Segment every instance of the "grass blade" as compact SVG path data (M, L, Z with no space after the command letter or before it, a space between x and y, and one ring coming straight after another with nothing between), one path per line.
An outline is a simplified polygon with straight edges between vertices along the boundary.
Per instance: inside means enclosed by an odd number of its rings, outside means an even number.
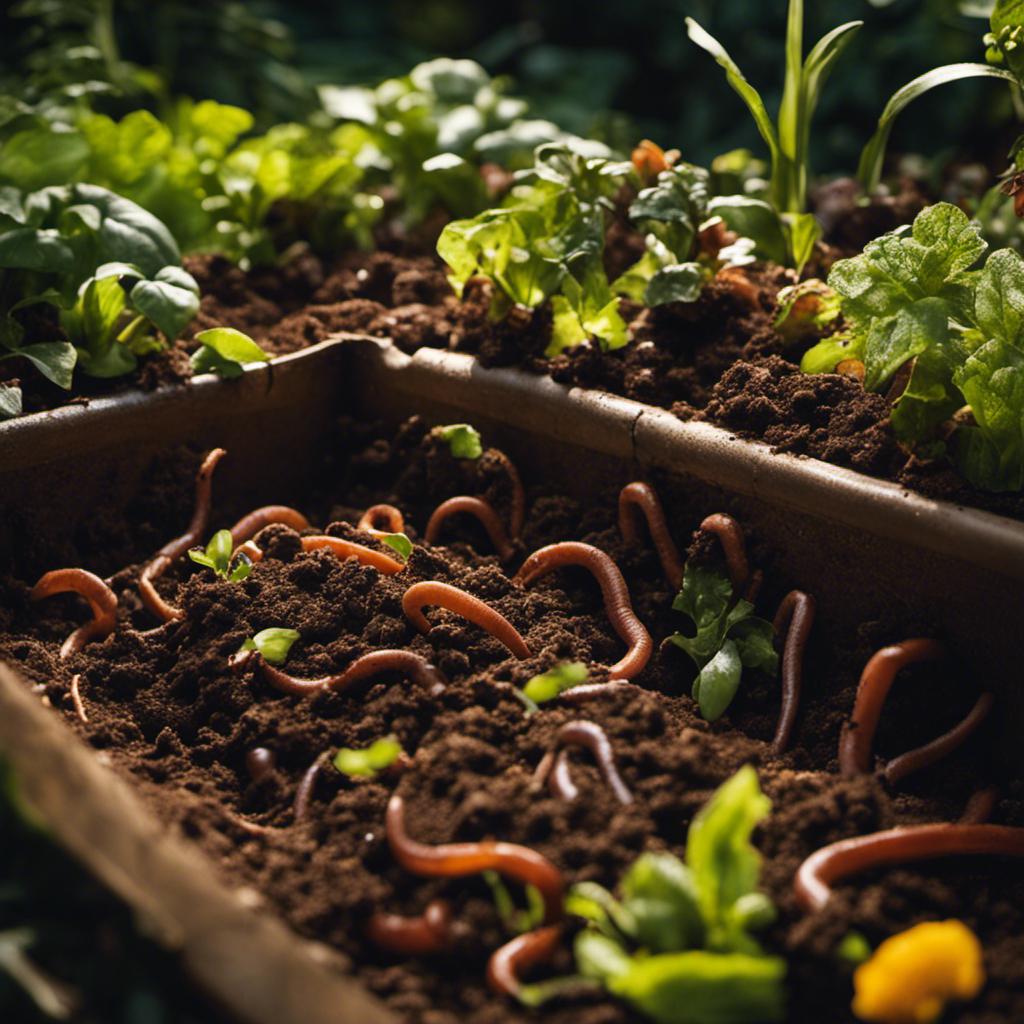
M802 211L806 187L806 159L801 159L800 138L807 133L804 128L806 121L805 96L802 86L802 50L803 0L790 0L788 12L785 53L785 77L777 124L779 146L790 160L786 180L778 182L779 199L784 199L784 205L778 207L779 211L796 212Z
M913 99L936 86L961 79L973 77L989 77L1003 79L1011 83L1017 82L1014 75L1006 70L979 63L958 63L939 67L916 78L900 89L890 98L879 120L877 130L863 150L858 169L857 178L866 194L871 194L878 185L885 150L894 119Z

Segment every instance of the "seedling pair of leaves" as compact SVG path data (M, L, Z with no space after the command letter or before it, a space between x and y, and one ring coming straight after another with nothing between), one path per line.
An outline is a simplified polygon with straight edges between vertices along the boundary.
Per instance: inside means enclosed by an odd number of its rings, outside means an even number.
M576 937L575 954L579 969L658 1024L768 1024L785 1019L783 980L786 967L784 959L767 955L751 933L771 923L776 911L770 900L756 889L761 857L749 841L754 828L770 810L770 801L761 794L755 770L747 765L721 786L694 818L688 834L685 862L666 852L642 853L622 879L620 899L592 881L575 885L567 897L566 910L587 919L590 926Z
M712 722L723 715L737 692L744 668L758 668L769 674L777 672L778 658L773 646L775 632L772 623L753 615L753 605L744 599L734 600L733 587L729 580L717 572L696 568L687 564L681 588L671 607L689 616L697 630L692 638L677 632L668 638L688 653L698 668L691 692L704 718Z
M233 582L242 581L252 572L253 564L244 554L239 554L240 563L231 569L233 542L229 529L216 532L204 550L199 548L189 550L188 554L192 561L210 569L221 579Z
M836 358L857 358L865 365L864 387L882 391L901 367L912 361L910 379L890 414L897 436L908 445L928 444L934 438L937 427L967 403L975 423L957 428L951 439L952 460L973 485L994 490L1017 490L1024 487L1024 261L1010 248L994 252L978 270L987 248L977 225L953 204L939 203L919 213L912 227L900 228L868 244L861 255L834 264L827 284L839 293L848 331L809 350L800 367L809 372L834 369Z

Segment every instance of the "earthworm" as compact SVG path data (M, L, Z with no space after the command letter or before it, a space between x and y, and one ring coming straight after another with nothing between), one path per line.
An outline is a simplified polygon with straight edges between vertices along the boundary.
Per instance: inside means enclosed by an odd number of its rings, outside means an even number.
M234 548L249 540L264 527L274 524L281 524L289 527L298 532L310 528L310 524L304 515L291 507L279 505L268 505L256 509L244 516L231 527L230 531Z
M293 808L294 822L298 823L304 819L316 780L325 761L330 753L326 751L321 753L305 772L296 790Z
M553 796L565 802L571 802L579 797L579 789L573 781L570 770L567 750L563 748L557 754L547 776L548 785ZM541 761L536 774L540 774L545 762ZM547 763L551 763L549 758Z
M562 919L564 883L561 873L550 861L532 849L508 842L488 840L432 846L412 841L406 834L404 824L404 800L396 794L391 797L386 810L386 833L392 854L403 868L414 873L432 877L459 877L491 869L522 884L532 884L541 895L545 910L543 924L552 924Z
M424 533L424 542L430 546L436 542L442 523L452 514L462 512L472 513L484 527L501 560L505 561L510 558L514 550L506 535L504 527L492 506L482 499L472 496L464 495L450 498L437 507L431 515Z
M283 692L300 695L323 690L343 692L359 681L384 671L395 670L403 673L432 696L436 696L444 690L446 681L442 673L423 656L410 651L398 649L385 649L365 654L356 659L341 673L314 679L302 679L292 676L269 664L264 658L260 657L260 665L264 678L273 686Z
M881 773L889 783L894 785L906 775L930 765L953 751L970 736L986 717L993 704L994 696L990 691L980 695L972 709L962 721L943 735L923 745L894 758L885 765Z
M429 902L421 916L407 917L375 910L367 922L366 929L367 938L380 948L401 956L419 956L443 951L451 942L451 906L447 900L436 899Z
M235 548L233 552L232 557L243 555L253 564L260 562L263 556L262 550L257 546L253 540L247 540Z
M92 638L105 638L113 632L117 623L117 597L113 590L95 574L79 568L64 568L50 571L42 576L29 593L29 601L37 601L60 592L75 591L87 600L93 612L93 619L79 627L62 644L59 654L60 660L81 649Z
M637 481L626 485L619 494L619 527L624 540L629 544L639 544L634 508L641 511L646 519L651 538L659 557L666 577L673 588L678 591L681 586L684 570L677 548L670 535L662 506L656 494L648 484Z
M1024 828L981 824L933 824L898 828L839 841L820 849L805 860L798 870L794 882L795 896L805 911L820 911L830 899L832 883L856 872L911 860L966 854L987 854L1024 857Z
M88 719L80 693L79 687L80 681L80 674L75 673L72 677L70 685L70 694L76 712L80 719L84 723L88 723Z
M633 802L633 796L618 773L611 744L605 731L595 723L587 720L574 720L565 724L558 730L554 744L539 764L534 776L533 785L539 787L546 779L550 782L552 775L552 764L559 747L571 744L585 747L594 757L605 780L621 804L627 805ZM570 795L564 789L564 776L568 774L566 761L562 761L566 768L562 770L561 781L556 782L556 788L562 791L554 795L570 800L575 799L575 792ZM559 759L566 752L562 749Z
M400 510L390 504L376 504L366 509L358 522L357 529L376 535L387 533L393 534L404 533L404 519ZM383 530L379 525L383 521L387 525Z
M648 692L642 687L623 679L611 679L604 683L593 683L576 686L561 692L555 699L565 700L571 703L584 703L592 697L627 692L633 692L636 696Z
M839 766L842 774L849 776L869 773L871 769L871 746L885 700L897 672L906 665L920 661L941 659L946 655L945 646L931 639L912 639L883 648L868 661L862 673L850 722L845 724L841 735L839 750Z
M629 680L643 669L652 653L653 645L650 635L633 613L626 584L619 569L608 555L597 548L581 542L566 541L543 547L528 557L513 580L528 585L555 569L567 565L580 565L590 570L600 585L608 617L617 634L629 647L628 654L609 668L611 675Z
M181 617L184 611L169 604L158 594L153 581L162 575L173 562L199 543L207 529L210 513L212 474L217 463L227 452L221 448L213 448L203 461L196 475L195 506L192 519L186 532L163 546L143 569L139 581L139 589L142 602L152 614L166 623Z
M784 751L789 742L798 709L801 689L803 657L816 609L815 598L799 590L793 590L783 599L776 613L773 625L776 635L786 632L781 666L782 688L780 716L770 750L773 755L779 755Z
M735 593L739 594L750 575L745 549L745 542L742 529L735 519L724 513L715 513L705 518L700 525L701 530L714 533L719 539L725 555L728 573Z
M395 574L405 569L405 564L375 549L334 536L323 535L301 537L303 551L308 551L324 547L328 548L340 559L355 557L360 563L374 567L380 572L387 575Z
M999 787L992 785L977 790L969 799L963 813L957 824L981 824L987 822L994 810L999 797Z
M522 532L525 516L525 492L518 472L509 457L503 452L495 448L488 448L481 457L488 457L498 462L507 475L511 486L511 495L509 517L509 536L514 539L518 538Z
M272 751L265 747L254 747L247 752L245 759L246 768L252 780L257 783L273 771L275 764L275 757Z
M517 976L520 970L548 960L557 948L562 928L561 924L552 924L518 936L496 950L489 959L487 970L487 979L492 990L515 997L522 986Z
M404 593L402 601L403 612L421 633L428 633L431 627L421 609L426 605L436 605L459 614L480 626L504 644L520 660L531 657L531 652L517 630L499 613L477 598L457 588L438 581L424 581L413 585Z

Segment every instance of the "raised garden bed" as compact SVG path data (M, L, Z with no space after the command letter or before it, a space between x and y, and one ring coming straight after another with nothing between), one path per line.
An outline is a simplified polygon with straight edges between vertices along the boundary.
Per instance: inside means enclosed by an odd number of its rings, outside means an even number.
M632 1021L642 1019L619 1003L592 996L531 1012L486 992L484 961L506 937L488 890L477 878L443 882L415 877L395 865L383 836L384 807L393 791L406 798L409 834L429 844L490 836L535 847L570 876L614 886L642 848L684 852L687 826L715 787L744 762L753 762L775 807L754 838L766 858L760 886L779 904L780 917L760 938L789 959L789 1021L849 1020L849 968L835 959L834 943L853 925L875 942L923 918L961 916L983 936L990 982L980 997L947 1018L965 1024L1012 1021L1019 1012L1019 873L985 858L907 866L849 881L826 911L805 919L791 892L792 874L803 857L831 840L901 824L956 820L978 787L1017 776L991 756L996 736L1010 753L1009 725L1017 716L1011 620L1022 576L1011 523L963 510L938 509L953 531L920 531L929 547L906 546L901 535L928 504L911 496L890 497L897 510L876 514L873 535L834 499L869 501L857 478L736 444L704 424L687 424L611 396L589 395L510 371L484 371L464 357L422 352L411 358L380 342L351 340L312 351L232 383L200 382L221 397L205 421L180 415L190 390L162 395L164 414L149 412L101 474L116 497L109 515L65 487L51 509L49 555L17 551L3 654L120 773L132 776L145 804L205 849L231 886L255 887L301 934L328 941L358 960L357 975L399 1014L421 1021ZM610 552L624 572L634 607L657 641L683 626L653 551L622 543L613 504L619 486L642 473L655 481L681 546L708 512L729 511L749 529L751 560L766 576L758 610L766 617L793 586L815 593L819 609L804 671L804 696L791 749L777 759L767 752L778 718L778 683L753 675L725 717L711 726L694 713L684 652L659 648L636 681L651 693L606 695L580 706L556 701L529 719L509 688L565 657L585 661L596 675L623 652L588 574L565 569L524 590L508 578L525 553L556 539L586 540ZM394 577L320 553L297 553L293 534L277 528L266 558L242 584L212 583L202 573L165 591L186 609L185 618L147 638L134 632L154 623L134 596L137 566L188 522L197 455L169 456L183 441L205 448L231 433L230 453L213 484L217 526L266 501L300 501L313 522L354 521L365 507L387 497L401 506L414 541L433 507L456 491L482 489L504 510L501 474L468 474L417 427L394 430L414 410L431 422L471 419L518 464L529 493L527 523L514 557L501 566L483 533L452 520L436 548L416 548L407 568ZM944 762L890 789L877 775L843 780L835 771L839 737L863 663L882 645L922 634L946 639L963 669L920 669L897 681L875 747L887 759L951 726L971 708L979 677L1000 681L1000 709L983 734ZM283 696L254 671L232 672L226 661L248 634L270 625L293 625L302 635L286 666L301 677L338 671L365 650L394 645L429 655L449 684L438 698L393 676L348 695ZM128 617L112 638L60 662L57 648L81 617L72 598L31 605L24 598L36 574L64 563L74 541L79 563L114 577ZM583 716L604 726L635 802L623 809L586 760L572 760L581 800L571 804L530 788L531 775L560 724ZM431 633L421 637L400 611L409 576L461 583L507 615L535 655L523 662L460 618L430 610ZM453 899L464 934L451 955L402 961L369 947L361 932L373 905L412 915L437 896ZM320 751L365 744L392 731L415 759L402 777L359 782L323 766L303 823L294 824L295 788ZM60 473L66 484L92 487L85 440L77 458L48 451L36 468L20 465L22 524L44 517L32 485ZM309 366L327 400L276 422L275 393ZM244 760L254 745L274 749L278 767L261 782L252 782ZM1009 782L991 820L1021 826L1019 784ZM51 415L93 424L124 413L95 404ZM241 393L264 405L248 443ZM809 469L815 493L798 495L786 474ZM345 444L331 442L329 426L338 414L349 424ZM70 690L73 671L89 722L79 722ZM571 971L568 938L548 972ZM125 528L124 508L158 513ZM277 477L301 453L311 470ZM24 786L34 805L43 803L35 779ZM4 742L21 750L13 724ZM101 873L118 887L116 868Z

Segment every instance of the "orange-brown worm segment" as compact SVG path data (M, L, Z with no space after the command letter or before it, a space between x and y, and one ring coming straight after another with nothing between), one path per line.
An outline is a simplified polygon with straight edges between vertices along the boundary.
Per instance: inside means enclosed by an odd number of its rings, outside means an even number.
M912 860L967 854L986 854L1024 857L1024 828L979 824L934 824L903 827L839 841L817 851L803 862L794 880L795 896L805 911L820 911L830 899L832 883L857 872Z
M514 580L528 585L555 569L567 565L580 565L591 571L600 585L608 617L617 634L629 647L628 654L609 668L609 674L629 680L640 672L646 664L653 649L652 638L633 612L625 582L620 571L609 556L595 547L584 543L567 541L546 546L533 553L523 564Z
M511 487L511 505L509 515L509 526L508 535L516 540L521 534L525 518L525 492L518 472L509 457L503 452L495 448L488 448L482 455L490 458L498 462L507 474Z
M682 583L684 568L677 548L670 535L662 506L654 490L646 483L637 481L626 485L620 493L618 502L620 531L626 543L635 545L639 543L639 539L634 511L638 509L645 517L653 544L661 562L666 577L673 589L678 591Z
M114 631L117 621L117 597L111 588L95 574L79 568L68 568L50 571L42 576L29 593L29 600L37 601L56 593L72 591L78 593L88 601L93 613L93 619L76 629L62 644L59 655L62 660L79 650L91 639L107 637Z
M341 673L313 679L303 679L292 676L273 666L260 656L259 662L263 676L271 685L283 692L302 695L323 690L343 692L359 681L385 671L392 670L404 673L413 682L435 696L444 690L446 682L442 673L423 656L410 651L398 649L386 649L365 654L355 660Z
M426 635L431 627L421 609L427 605L435 605L456 613L480 626L500 641L520 660L531 657L531 652L517 630L499 613L479 599L453 586L436 581L425 581L412 585L403 596L402 605L404 613L418 630Z
M553 924L518 936L496 950L488 961L487 980L493 991L515 997L522 986L517 974L521 970L550 959L559 944L562 928L561 924Z
M404 533L404 519L400 510L390 504L376 504L366 509L357 524L357 529L375 535ZM382 528L381 522L385 524Z
M507 842L489 840L473 843L460 843L432 846L413 841L406 834L404 824L404 801L398 794L391 796L386 813L386 833L392 854L402 867L413 873L431 877L459 877L491 870L522 884L532 884L540 893L544 906L544 924L552 924L562 920L564 883L561 873L550 861L532 849Z
M155 616L165 623L181 617L184 611L169 604L156 591L153 581L160 576L180 557L191 548L198 544L207 530L210 514L212 475L215 466L226 453L225 449L213 448L201 464L196 477L195 505L193 517L186 532L163 546L143 569L139 581L140 596L145 607Z
M310 528L310 524L304 515L291 507L279 505L268 505L256 509L244 516L233 525L230 530L233 545L236 549L245 542L247 542L266 526L274 524L285 525L298 532Z
M405 569L405 564L375 549L337 537L325 535L301 537L303 551L307 551L326 547L342 560L354 556L360 563L371 566L386 575L393 575Z
M475 516L484 527L501 560L505 561L511 557L513 550L500 519L494 509L485 500L472 496L464 495L450 498L437 507L431 515L424 533L424 542L429 545L436 543L442 523L451 515L462 512L468 512Z
M436 898L427 905L422 915L418 917L406 917L375 910L367 922L366 929L367 937L378 947L401 956L419 956L443 951L451 944L451 907L448 901Z
M781 667L782 689L780 716L770 749L773 755L780 755L789 743L798 710L801 688L803 660L804 653L816 610L816 603L813 597L799 590L793 590L781 601L773 624L776 635L786 634Z
M555 743L538 765L533 778L533 787L540 787L546 779L550 784L554 782L555 795L566 800L573 800L578 793L570 778L568 790L563 783L568 773L568 765L564 758L565 750L558 748L571 744L583 746L593 755L606 782L620 803L627 805L633 802L632 794L618 773L611 744L605 731L593 721L576 720L567 723L558 730ZM552 770L557 764L561 771L557 775Z
M715 513L705 518L700 525L701 530L714 533L719 539L725 554L727 569L735 594L740 594L750 575L749 566L746 554L744 537L742 529L737 521L726 513Z

